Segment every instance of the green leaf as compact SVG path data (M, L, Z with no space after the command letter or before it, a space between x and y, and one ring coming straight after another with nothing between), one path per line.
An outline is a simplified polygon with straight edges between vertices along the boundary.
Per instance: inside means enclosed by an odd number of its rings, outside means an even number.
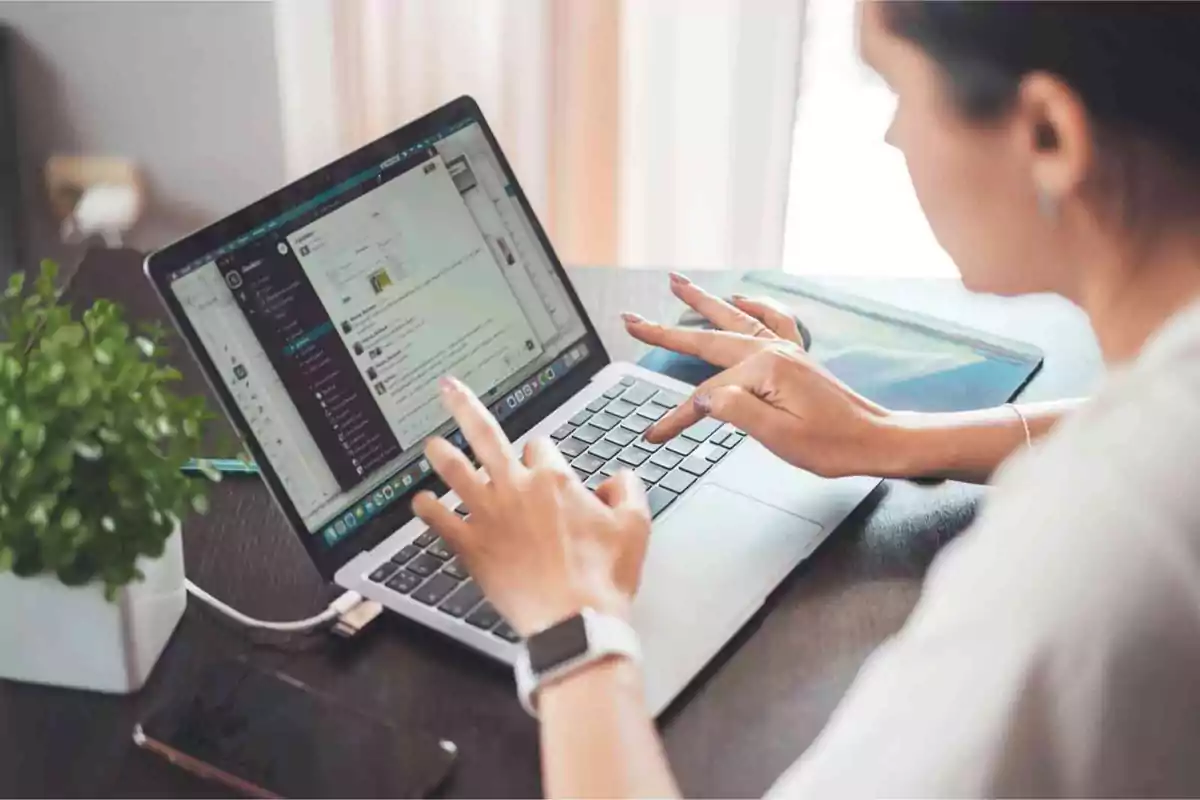
M13 551L7 547L0 547L0 573L4 573L12 570L15 558Z
M191 505L195 512L202 515L207 514L210 508L208 498L201 494L195 494L191 499Z
M60 518L60 524L64 530L72 530L78 527L83 517L77 508L68 508L62 514Z
M46 439L46 426L39 422L31 422L23 427L22 432L22 442L26 450L31 454L35 454L39 452Z
M7 287L4 294L6 298L15 298L21 295L23 291L26 277L23 272L18 272L11 275L8 281Z

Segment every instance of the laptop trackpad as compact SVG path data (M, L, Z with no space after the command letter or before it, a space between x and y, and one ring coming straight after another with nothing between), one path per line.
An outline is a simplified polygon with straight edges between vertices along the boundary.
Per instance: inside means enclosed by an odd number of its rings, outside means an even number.
M821 540L821 528L812 522L715 484L701 485L655 522L633 618L645 652L647 692L654 714L680 690L758 608L772 589Z

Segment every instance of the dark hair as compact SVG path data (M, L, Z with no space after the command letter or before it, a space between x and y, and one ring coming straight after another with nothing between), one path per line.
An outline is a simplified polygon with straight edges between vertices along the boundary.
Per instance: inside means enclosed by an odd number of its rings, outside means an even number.
M1011 105L1023 76L1033 72L1047 72L1059 78L1079 96L1095 128L1103 175L1097 177L1109 195L1109 181L1118 182L1123 215L1130 222L1150 205L1155 216L1169 210L1195 212L1200 194L1194 183L1200 172L1200 4L1188 2L1088 2L1081 0L1022 2L1015 0L885 0L880 3L885 24L894 34L916 44L943 68L958 107L969 119L986 120L1002 115Z

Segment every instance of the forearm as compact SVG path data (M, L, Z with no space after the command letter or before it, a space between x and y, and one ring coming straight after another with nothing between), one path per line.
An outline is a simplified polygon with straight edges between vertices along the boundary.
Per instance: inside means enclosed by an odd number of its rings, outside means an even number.
M976 411L932 414L918 413L899 413L894 415L891 435L895 444L891 449L898 455L891 469L892 477L923 478L943 478L981 483L986 482L995 470L1012 452L1025 444L1025 432L1020 418L1007 406ZM1048 433L1063 416L1080 405L1083 400L1068 400L1045 403L1021 404L1020 409L1029 424L1030 434L1034 440Z
M653 722L645 705L641 677L637 666L625 659L611 659L541 690L538 699L540 720L544 791L548 797L661 797L678 795Z

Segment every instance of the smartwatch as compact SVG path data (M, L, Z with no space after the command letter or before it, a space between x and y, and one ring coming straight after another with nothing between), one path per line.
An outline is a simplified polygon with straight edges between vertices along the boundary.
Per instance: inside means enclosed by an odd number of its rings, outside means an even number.
M514 669L519 699L524 709L532 716L537 717L535 697L538 690L607 657L615 655L625 657L637 663L641 662L641 650L636 633L630 625L621 619L600 613L590 608L583 608L579 612L528 638L517 658Z

